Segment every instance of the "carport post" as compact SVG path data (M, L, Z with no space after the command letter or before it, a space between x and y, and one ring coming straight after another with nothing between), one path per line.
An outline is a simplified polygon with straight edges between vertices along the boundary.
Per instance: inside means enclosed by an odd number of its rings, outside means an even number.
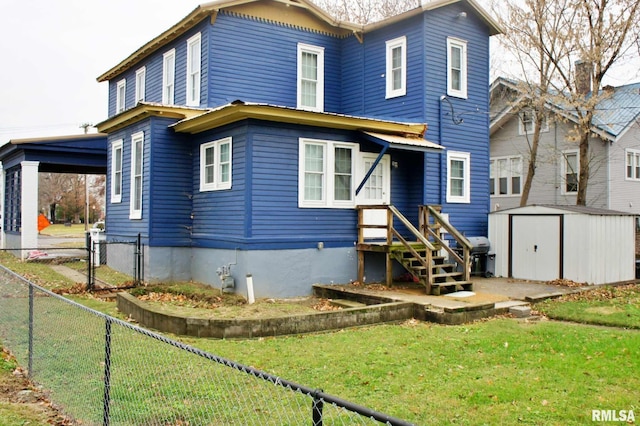
M21 249L37 248L38 242L38 231L37 227L38 209L38 175L39 161L21 161L21 168ZM25 260L28 254L26 250L22 250L22 260Z

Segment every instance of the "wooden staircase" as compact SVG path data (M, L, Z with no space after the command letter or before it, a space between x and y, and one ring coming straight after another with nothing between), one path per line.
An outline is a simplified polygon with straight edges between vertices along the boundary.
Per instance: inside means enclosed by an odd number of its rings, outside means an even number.
M362 282L364 278L364 252L382 252L386 254L386 284L391 285L393 280L392 267L394 260L401 264L417 281L424 285L428 294L438 295L461 290L472 290L473 285L470 279L470 261L469 252L472 247L468 240L458 231L441 215L439 206L420 206L420 232L393 206L359 206L358 267L359 280ZM364 211L371 209L388 211L385 225L366 223ZM398 231L394 224L394 219L405 227L415 237L416 241L407 241ZM461 249L451 249L442 236L445 231L454 238ZM373 237L367 234L366 229L386 230L386 238L382 238L380 231Z

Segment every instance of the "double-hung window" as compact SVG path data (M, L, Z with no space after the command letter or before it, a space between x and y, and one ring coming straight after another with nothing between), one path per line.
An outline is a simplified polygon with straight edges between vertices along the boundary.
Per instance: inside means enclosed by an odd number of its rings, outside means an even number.
M577 150L562 151L562 168L561 170L563 179L562 194L568 194L577 193L579 180L578 176L579 170L579 159Z
M324 48L300 43L298 45L297 82L297 106L301 109L319 112L324 111Z
M309 139L300 139L299 146L299 207L350 208L354 206L354 179L355 165L358 149L357 144L332 141Z
M136 80L135 93L135 103L137 103L145 100L146 82L146 67L142 67L136 71Z
M126 79L121 79L123 80L118 81L116 91L116 113L123 112L125 110L126 100Z
M628 149L626 152L626 179L631 180L640 181L640 150Z
M470 203L470 154L466 152L447 151L447 202L452 203Z
M519 134L522 135L533 134L535 129L535 124L536 114L532 109L528 109L522 111L519 116ZM548 124L544 115L542 117L541 132L548 132Z
M403 36L386 42L386 98L391 98L406 95L406 37Z
M522 160L522 156L507 157L492 158L490 162L490 195L517 195L521 194Z
M187 41L187 99L186 104L189 106L200 106L201 70L201 34L197 33Z
M209 191L230 189L232 185L232 137L226 138L202 144L200 148L200 191Z
M130 205L130 219L142 219L142 204L143 182L143 167L144 137L144 132L139 132L132 135L131 154L131 170Z
M467 42L456 38L447 38L447 73L448 87L447 94L450 96L462 98L467 98Z
M119 139L113 143L111 149L111 203L120 203L122 198L122 173L123 151L123 140Z
M174 105L175 87L175 48L163 54L163 69L162 92L162 103L168 105Z

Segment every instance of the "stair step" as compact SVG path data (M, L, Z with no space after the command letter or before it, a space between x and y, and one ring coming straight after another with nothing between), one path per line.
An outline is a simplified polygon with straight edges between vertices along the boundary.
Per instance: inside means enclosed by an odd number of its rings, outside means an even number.
M452 272L438 273L432 275L434 278L459 277L463 275L463 272L457 271Z
M439 295L447 293L451 293L457 291L472 291L473 287L472 282L468 281L449 281L451 282L437 283L432 284L431 289L431 295Z
M438 264L432 265L432 269L436 269L440 268L444 269L451 268L456 268L457 266L456 264L452 264L449 263L445 264ZM451 272L453 272L452 270Z
M343 308L356 308L368 306L365 304L360 302L344 299L331 299L330 302L331 305Z

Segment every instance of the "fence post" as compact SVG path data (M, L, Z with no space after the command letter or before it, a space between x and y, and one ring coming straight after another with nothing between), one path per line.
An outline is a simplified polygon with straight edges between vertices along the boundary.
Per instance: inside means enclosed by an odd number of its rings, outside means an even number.
M323 426L323 407L324 403L323 399L318 397L318 393L322 392L322 389L318 389L312 393L313 400L312 407L312 426Z
M105 352L104 375L104 385L103 408L103 426L109 426L110 422L110 392L111 348L111 319L107 316L105 319Z
M28 337L28 377L32 379L33 359L33 335L34 313L34 295L33 284L29 282L29 302Z
M85 245L88 258L87 267L87 290L92 292L94 283L93 276L93 247L91 238L89 233L85 233Z

